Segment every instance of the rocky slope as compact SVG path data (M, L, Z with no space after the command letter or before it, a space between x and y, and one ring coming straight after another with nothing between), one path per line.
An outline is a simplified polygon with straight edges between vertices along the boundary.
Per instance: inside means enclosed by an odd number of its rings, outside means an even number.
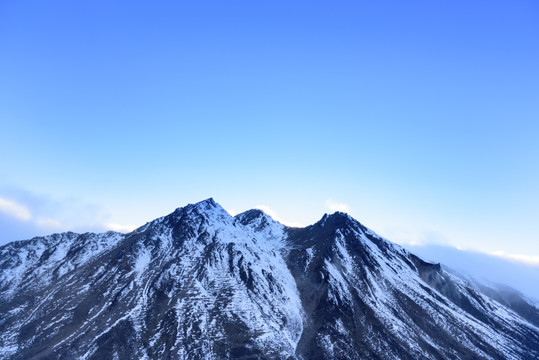
M428 263L377 235L346 214L325 215L318 223L305 228L286 228L259 210L251 210L233 217L211 199L178 209L169 215L155 220L129 234L60 234L7 244L0 249L0 358L4 359L419 359L539 359L538 309L524 300L505 301L499 294L488 294L442 269L439 264Z

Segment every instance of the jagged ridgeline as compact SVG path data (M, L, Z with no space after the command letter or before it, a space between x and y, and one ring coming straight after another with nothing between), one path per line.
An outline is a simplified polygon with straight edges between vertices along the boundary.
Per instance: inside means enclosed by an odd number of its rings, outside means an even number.
M539 359L539 313L536 307L522 298L507 303L497 296L490 296L457 277L446 272L437 264L428 263L377 235L346 214L326 215L316 224L303 228L291 228L281 225L259 210L251 210L233 217L211 199L177 210L130 233L77 234L65 233L10 243L0 248L0 359L378 359Z

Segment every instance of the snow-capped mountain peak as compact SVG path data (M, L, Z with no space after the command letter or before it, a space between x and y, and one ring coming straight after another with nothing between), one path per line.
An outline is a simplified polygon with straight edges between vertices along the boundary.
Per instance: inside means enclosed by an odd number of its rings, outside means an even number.
M237 359L242 358L275 359L396 359L423 358L534 359L539 357L539 330L535 325L539 312L533 304L513 311L511 303L491 298L462 280L444 271L439 264L431 264L380 237L345 213L326 214L315 224L302 228L289 228L277 222L260 210L250 210L233 217L211 198L176 209L170 214L152 221L129 234L59 234L0 246L0 357L8 359L134 359Z

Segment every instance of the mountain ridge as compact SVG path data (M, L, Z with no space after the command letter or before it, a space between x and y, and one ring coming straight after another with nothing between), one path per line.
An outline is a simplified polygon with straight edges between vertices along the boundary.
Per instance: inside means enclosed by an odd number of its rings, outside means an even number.
M444 270L440 265L427 262L376 234L346 213L325 214L314 224L300 229L282 225L260 210L252 209L232 217L213 198L175 209L172 213L149 222L128 234L110 232L99 234L63 233L0 246L0 330L5 336L0 341L0 356L9 359L114 358L241 359L321 359L400 358L454 359L470 357L490 359L532 359L538 356L539 330L535 324L510 308L510 303L502 304ZM532 306L529 319L535 319L539 312Z

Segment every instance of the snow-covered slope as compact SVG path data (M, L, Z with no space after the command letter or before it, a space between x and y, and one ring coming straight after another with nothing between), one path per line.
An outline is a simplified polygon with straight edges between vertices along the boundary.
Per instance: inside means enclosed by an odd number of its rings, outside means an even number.
M114 233L80 235L69 233L11 243L0 248L0 358L15 359L359 359L459 359L463 358L494 359L534 359L539 357L539 329L530 321L456 277L379 237L346 214L325 215L319 222L306 228L287 228L257 209L233 217L210 199L177 210L126 235Z

